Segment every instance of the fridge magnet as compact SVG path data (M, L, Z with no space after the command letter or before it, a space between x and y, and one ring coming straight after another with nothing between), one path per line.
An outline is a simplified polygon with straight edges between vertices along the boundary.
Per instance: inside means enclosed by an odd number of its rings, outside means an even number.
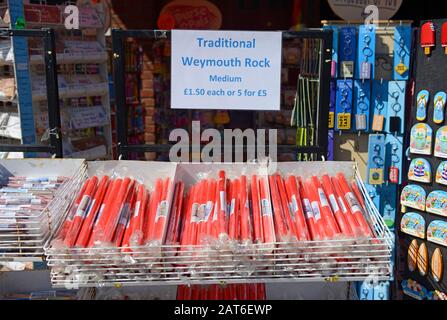
M432 192L427 196L426 203L426 210L427 212L447 217L447 192L439 190L437 190Z
M437 157L443 158L447 158L447 126L442 126L444 127L439 128L436 134L435 146L435 150L434 155Z
M410 152L414 154L418 154L429 155L431 154L432 136L432 130L430 126L424 123L418 123L413 126L411 130L410 141Z
M433 121L434 123L439 124L443 123L444 119L444 109L446 101L446 93L444 92L439 92L435 95L434 100L434 104Z
M417 254L419 246L417 240L415 239L413 239L408 249L407 262L408 268L410 272L414 272L416 270L417 258Z
M421 215L417 213L413 212L409 212L404 215L403 216L401 220L400 228L403 233L423 239L425 239L425 221Z
M432 255L431 262L431 274L433 278L436 282L440 282L442 278L443 272L443 258L441 250L438 248L436 248L433 253Z
M433 243L435 243L443 246L447 246L447 222L442 221L438 220L433 220L429 225L427 229L427 240Z
M417 108L416 119L419 121L425 121L426 119L427 111L427 107L429 100L429 93L427 90L423 90L418 93L417 98Z
M427 247L425 243L421 243L418 250L417 261L417 266L419 273L421 276L425 276L427 275L428 265L428 252Z
M427 292L426 288L414 280L410 279L407 280L403 280L401 284L402 286L403 293L415 299L420 300L424 300L427 296Z
M431 169L430 163L425 159L421 158L416 158L411 161L410 167L408 173L408 179L412 181L422 182L426 183L430 183L432 174Z
M438 184L447 185L447 161L445 161L439 164L436 174L436 181Z
M426 197L426 193L424 189L422 187L415 185L408 185L406 186L405 186L401 194L401 205L411 208L417 209L423 211L425 210Z

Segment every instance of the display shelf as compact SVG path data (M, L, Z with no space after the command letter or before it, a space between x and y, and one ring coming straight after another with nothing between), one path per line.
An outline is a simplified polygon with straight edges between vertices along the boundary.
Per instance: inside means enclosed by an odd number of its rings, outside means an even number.
M108 93L108 83L97 83L95 84L91 84L83 86L79 85L73 85L65 87L59 87L59 96L61 99L76 98L86 97L103 96ZM46 89L44 90L33 90L33 101L43 101L47 99L46 93Z
M108 56L105 45L104 24L105 17L109 12L104 11L104 4L100 3L83 6L78 6L80 15L80 30L67 30L64 25L65 15L64 10L66 5L54 5L50 2L42 1L38 4L30 4L26 1L19 0L13 3L9 3L9 11L16 20L20 15L24 17L27 28L41 28L48 27L56 29L56 50L57 58L60 108L69 118L71 109L75 111L80 111L79 107L86 108L91 107L90 112L82 109L82 115L84 120L90 117L89 125L74 125L69 121L63 121L61 130L63 142L63 151L64 157L84 157L88 159L109 159L112 155L112 138L111 133L108 73L107 66ZM33 133L33 140L40 139L44 131L48 129L48 119L40 115L46 103L47 97L45 81L45 73L42 44L38 39L30 39L18 50L14 45L14 51L10 40L0 42L0 64L5 68L9 68L22 61L27 60L28 68L20 72L27 72L30 80L26 85L22 84L17 88L17 92L22 95L31 81L31 88L29 97L31 108L31 114L27 116L28 121L26 126L27 133ZM70 142L79 138L91 139L92 143L83 143L89 147L85 149L78 149ZM103 136L103 148L92 147L93 142L98 140L98 135ZM99 113L96 106L102 106L104 112ZM92 121L99 117L94 126ZM12 22L8 15L6 21ZM33 120L34 124L28 123Z
M43 257L43 247L45 243L49 238L53 229L58 227L62 216L61 212L65 211L75 195L76 190L81 182L85 179L85 165L83 160L59 160L29 159L27 160L1 160L0 164L3 180L9 177L41 177L46 175L50 177L61 176L69 178L54 192L52 199L44 209L38 213L18 213L11 211L13 216L2 214L0 217L0 263L5 262L33 262L42 261ZM39 172L34 171L38 166Z
M300 241L261 243L246 243L227 241L223 238L200 245L159 244L150 242L143 246L134 246L118 247L105 244L86 247L65 247L55 233L45 246L46 259L51 270L51 280L54 287L58 288L70 285L82 287L174 285L185 284L244 283L278 283L338 281L342 282L361 281L370 279L381 280L389 280L393 277L391 260L394 243L394 238L370 199L358 173L352 163L326 163L328 167L324 169L317 163L277 163L278 172L285 174L302 174L304 179L328 171L341 172L351 179L355 176L355 180L366 202L365 217L373 233L372 237L309 241ZM179 165L158 163L121 161L116 164L112 162L103 164L97 163L89 163L89 174L125 172L129 176L138 173L141 180L150 185L160 176L170 177L168 172L175 173L174 181L182 181L188 187L196 177L203 175L203 167L198 164L183 164ZM207 174L213 176L220 170L225 170L230 177L241 171L248 175L269 170L262 165L222 164L214 164L206 166ZM168 196L168 208L172 207Z

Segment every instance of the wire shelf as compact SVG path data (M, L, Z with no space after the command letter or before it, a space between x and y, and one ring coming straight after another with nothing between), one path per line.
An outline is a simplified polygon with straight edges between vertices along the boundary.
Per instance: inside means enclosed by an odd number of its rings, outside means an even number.
M44 247L48 265L51 269L51 284L57 288L106 287L166 285L232 283L254 283L344 281L362 281L366 280L383 281L392 279L392 253L395 239L369 197L356 168L355 177L366 200L367 214L366 218L375 234L375 238L343 239L316 241L262 243L239 243L228 241L225 237L196 246L190 246L149 244L144 246L128 247L111 247L67 248L50 241Z
M58 228L65 212L75 196L86 176L86 168L85 163L81 161L82 165L75 169L74 173L60 188L55 191L52 201L38 214L23 215L15 214L14 218L4 217L0 216L0 264L3 262L38 262L44 260L44 245L51 236L52 232ZM58 174L58 170L53 168L54 174ZM19 162L29 160L18 160Z

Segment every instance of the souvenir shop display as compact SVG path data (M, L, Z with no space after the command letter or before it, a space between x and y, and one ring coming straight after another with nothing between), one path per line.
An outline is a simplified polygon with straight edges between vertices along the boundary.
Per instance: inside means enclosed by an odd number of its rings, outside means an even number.
M323 29L333 30L332 72L329 123L333 123L329 149L335 151L331 159L335 160L348 157L363 164L365 172L361 175L367 183L368 192L389 226L394 229L396 214L398 210L398 186L407 178L403 167L405 154L404 135L405 137L408 83L412 64L412 30L410 21L389 21L385 23L366 25L351 22L347 24L342 21L322 21ZM431 146L430 128L422 124L412 131L412 148L426 154ZM431 179L429 168L420 177L419 166L412 174L412 179L419 181ZM347 149L352 155L347 155L336 149Z
M75 194L78 187L84 178L85 172L84 160L69 160L28 159L24 160L0 160L0 264L7 269L24 268L25 262L41 262L42 258L44 245L60 222L62 212L66 210ZM35 168L39 168L38 172Z
M442 292L445 287L445 280L442 276L445 271L445 265L442 258L446 255L447 220L447 193L445 189L447 174L444 160L447 156L447 130L445 124L445 114L446 90L443 84L447 80L445 76L446 69L445 54L442 38L444 20L423 21L414 42L416 47L414 78L415 85L407 128L411 128L410 134L407 167L409 184L402 189L400 202L401 206L400 227L398 234L402 246L398 247L398 254L413 251L415 238L417 238L417 270L415 271L413 263L406 265L398 265L398 272L404 277L411 277L426 288L427 292L423 299L437 298L431 292ZM408 291L403 290L408 296Z
M110 14L105 11L102 3L81 5L79 11L81 19L79 30L67 30L64 24L64 6L42 1L37 4L19 0L9 7L8 16L11 28L15 27L16 21L22 19L28 29L39 29L45 27L50 27L56 30L56 50L58 69L58 77L64 157L95 159L111 158L112 143L107 60L108 56L105 45L104 28L105 15ZM0 80L0 98L5 109L0 112L10 111L10 105L23 104L18 106L16 114L27 121L16 122L13 116L5 125L16 129L0 130L2 137L15 140L25 138L30 143L38 142L42 144L48 143L49 135L55 134L48 129L48 113L45 70L42 39L30 37L26 39L12 38L2 38L1 45L0 63L2 70L10 70L10 78ZM22 61L29 61L27 69L22 67Z
M340 279L363 278L373 273L386 280L389 275L391 254L391 247L387 240L391 235L381 220L365 193L364 187L354 170L352 163L330 163L334 171L330 173L311 163L277 163L276 174L267 174L267 166L260 164L213 164L205 167L201 164L182 164L120 161L116 162L95 162L87 164L89 177L64 215L64 220L46 247L47 262L52 270L51 279L53 286L60 287L69 282L82 286L90 286L163 283L186 281L199 282L210 277L229 283L236 279L259 280L267 279L280 281L284 276L289 280L298 281L312 278L316 281L333 277ZM328 257L325 242L345 249L347 255L335 252ZM74 265L78 265L79 278L64 272ZM96 267L90 264L93 255L99 259ZM311 255L309 262L303 262L301 256ZM368 255L363 258L360 252L367 247ZM281 267L281 261L295 268ZM349 262L349 269L343 266Z

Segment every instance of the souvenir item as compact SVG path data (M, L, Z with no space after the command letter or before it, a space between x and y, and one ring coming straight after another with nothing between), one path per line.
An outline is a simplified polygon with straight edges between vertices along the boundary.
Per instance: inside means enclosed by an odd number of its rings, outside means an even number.
M396 26L395 30L394 39L394 62L395 68L394 79L399 80L407 80L409 76L410 55L412 38L412 30L411 26L403 26Z
M432 192L427 196L426 203L426 210L427 212L447 217L447 192L439 190L437 190Z
M385 114L387 113L388 105L388 81L374 81L373 84L374 109L373 114L372 131L379 132L383 131L384 129Z
M436 134L435 147L434 155L437 157L443 158L447 158L447 126L442 126L444 127L439 128Z
M336 128L338 130L350 130L351 128L352 99L353 93L353 80L338 80L337 83L336 111L336 119L337 117Z
M354 85L354 103L356 112L355 117L355 127L356 131L368 131L369 126L370 108L370 98L371 92L370 85L370 81L364 81L355 80Z
M433 220L429 225L427 229L427 240L433 243L435 243L443 246L447 246L447 222L442 221L438 220Z
M427 297L427 300L442 301L443 301L447 300L447 294L444 293L437 290L430 292Z
M445 92L438 92L434 97L434 105L433 122L437 124L439 124L443 123L444 119L444 109L446 101L446 96L447 96Z
M431 54L432 49L435 45L436 41L435 36L435 27L433 23L434 22L427 22L422 25L421 29L420 40L421 47L424 48L424 54L428 56Z
M354 75L354 64L356 53L355 53L357 45L356 42L356 33L357 31L355 27L345 27L340 29L340 44L339 42L340 50L340 68L341 68L340 72L342 78L352 78Z
M425 210L426 194L425 190L421 187L416 185L408 185L403 188L401 195L401 205L404 206L416 209L423 211Z
M442 280L443 270L443 257L440 249L436 248L433 253L432 255L431 262L431 274L433 278L436 282L440 282Z
M405 96L405 84L399 85L403 81L397 82L399 81L389 82L389 86L391 90L391 85L394 85L394 90L390 94L391 101L390 102L390 106L388 111L389 117L389 131L393 133L401 133L402 121L400 114L403 109L403 106L405 102L404 98Z
M356 73L356 78L364 80L370 79L372 74L374 74L375 47L376 47L375 41L376 37L375 26L374 24L365 25L359 26L359 30L358 35L359 39L358 52L357 64Z
M447 22L444 22L442 26L442 33L441 38L442 46L444 49L445 54L447 55Z
M414 272L416 270L417 260L417 255L419 247L418 243L416 239L413 239L408 249L407 260L407 262L408 268L410 272Z
M427 247L425 243L421 243L418 250L417 261L417 267L419 272L421 276L425 276L427 275L428 265L428 252Z
M408 179L412 181L422 182L426 183L430 183L432 175L430 163L425 159L423 158L416 158L411 161L411 162L408 173Z
M420 300L424 300L427 296L427 292L426 288L418 283L414 280L411 279L405 280L401 282L403 293L415 299Z
M418 123L413 126L411 130L410 139L410 152L414 154L418 154L429 155L431 154L432 140L432 130L430 126L424 123Z
M393 143L391 147L391 153L392 151L391 158L391 164L389 168L388 178L388 182L396 184L399 183L400 178L399 173L399 168L398 166L400 162L400 158L398 154L399 148L399 146L395 143Z
M385 179L385 169L384 165L385 153L385 138L383 134L379 134L375 135L369 135L369 150L368 168L367 166L368 174L368 183L371 185L380 185L384 183Z
M413 212L409 212L404 215L401 220L400 229L403 233L423 239L425 239L425 221L421 215L417 213Z
M436 174L436 183L444 185L447 185L447 161L444 161L443 163L442 161L438 167Z
M429 100L429 93L427 90L423 90L418 93L417 98L417 104L416 119L419 121L425 121L427 113L427 107Z

